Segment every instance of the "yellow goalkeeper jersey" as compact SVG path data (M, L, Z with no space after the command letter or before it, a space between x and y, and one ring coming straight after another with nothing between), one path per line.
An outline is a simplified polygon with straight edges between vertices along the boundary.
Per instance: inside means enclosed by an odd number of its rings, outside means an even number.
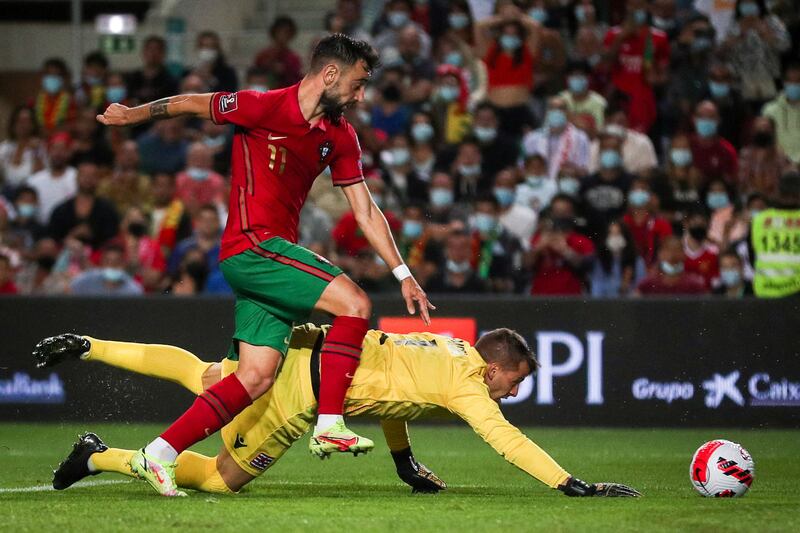
M428 333L390 334L371 329L365 337L361 361L346 398L346 414L351 415L368 415L392 419L411 420L443 410L451 412L464 420L489 444L509 462L551 487L556 487L568 478L569 474L543 450L504 418L498 403L491 399L484 377L487 365L475 348L465 341ZM294 330L308 328L312 326L303 326Z

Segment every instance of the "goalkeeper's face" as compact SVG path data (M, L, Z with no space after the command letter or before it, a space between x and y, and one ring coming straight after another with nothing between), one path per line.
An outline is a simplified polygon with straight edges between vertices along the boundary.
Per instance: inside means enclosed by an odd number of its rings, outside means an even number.
M505 367L495 362L488 363L485 377L485 381L489 389L490 396L494 401L498 401L504 398L513 397L517 395L521 383L530 372L528 363L521 360L516 368L510 367Z

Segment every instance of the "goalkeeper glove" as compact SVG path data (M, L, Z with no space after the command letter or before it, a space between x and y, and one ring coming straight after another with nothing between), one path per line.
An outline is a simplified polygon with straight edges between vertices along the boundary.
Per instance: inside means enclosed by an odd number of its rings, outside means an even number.
M397 452L390 452L395 463L397 473L401 480L412 487L412 493L436 493L440 490L446 489L446 484L434 473L424 465L418 462L413 455L410 448L405 449Z
M590 484L571 476L564 484L558 487L566 496L575 497L600 496L601 497L638 497L642 495L637 490L622 484L605 482Z

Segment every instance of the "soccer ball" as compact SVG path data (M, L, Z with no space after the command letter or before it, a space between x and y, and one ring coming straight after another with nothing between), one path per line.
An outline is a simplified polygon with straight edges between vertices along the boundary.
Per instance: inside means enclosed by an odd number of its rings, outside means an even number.
M705 497L739 497L744 495L752 484L754 477L754 462L748 452L739 444L724 439L717 439L704 443L695 453L690 464L690 478L696 491Z

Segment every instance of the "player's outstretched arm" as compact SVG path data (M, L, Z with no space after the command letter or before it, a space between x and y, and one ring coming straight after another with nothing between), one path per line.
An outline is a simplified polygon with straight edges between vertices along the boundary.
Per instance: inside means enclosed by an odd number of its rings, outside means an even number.
M343 188L344 193L350 205L359 226L370 244L395 275L401 282L401 289L409 314L414 314L416 306L423 321L426 325L430 325L430 318L429 311L436 309L428 300L427 296L403 262L385 217L373 200L365 183L361 182Z
M187 115L210 120L210 106L213 96L213 92L203 94L189 94L172 96L131 108L118 103L110 104L103 114L97 116L97 120L106 126L123 126L134 125L150 121L170 118Z
M422 463L418 462L412 452L408 435L406 421L385 419L380 422L393 459L395 463L397 473L401 480L412 487L412 493L436 493L446 488L446 483Z
M559 486L558 490L562 491L566 496L575 497L589 497L593 496L602 497L640 497L641 493L635 489L624 484L604 482L590 484L571 476L566 482Z

